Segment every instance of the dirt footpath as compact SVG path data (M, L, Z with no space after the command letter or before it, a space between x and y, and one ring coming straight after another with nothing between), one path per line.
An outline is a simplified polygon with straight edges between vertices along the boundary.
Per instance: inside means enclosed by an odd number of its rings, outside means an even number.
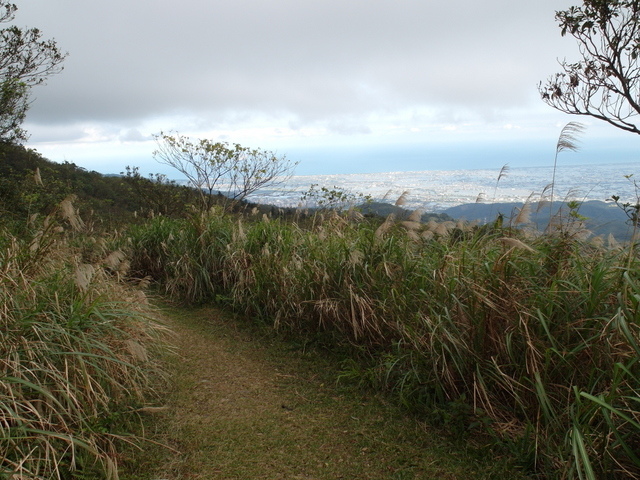
M151 415L147 433L154 440L171 448L150 447L143 452L137 468L144 471L144 478L156 480L209 479L287 479L470 479L495 477L488 470L450 444L436 431L430 431L377 398L351 387L335 384L338 368L327 355L298 348L209 308L194 310L172 310L167 312L169 325L174 330L177 355L167 362L172 374L172 391L166 393L166 411ZM142 478L139 470L132 478Z

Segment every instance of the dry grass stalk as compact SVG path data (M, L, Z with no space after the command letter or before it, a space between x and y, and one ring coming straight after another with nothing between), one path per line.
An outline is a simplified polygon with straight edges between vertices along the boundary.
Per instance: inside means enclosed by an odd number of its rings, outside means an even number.
M67 478L67 471L75 470L78 455L93 457L96 465L102 465L106 478L118 479L114 437L94 429L95 419L108 412L124 398L135 399L144 389L143 371L132 363L149 361L145 345L154 333L154 327L142 319L143 309L138 302L116 307L114 302L129 302L131 291L99 274L100 268L87 263L73 266L75 255L59 241L39 267L12 279L4 275L0 276L0 296L3 305L11 302L12 310L0 311L0 356L5 360L0 363L0 427L3 453L0 457L0 469L6 473L8 469L15 474L9 478ZM110 320L96 328L90 328L96 320L94 310ZM23 316L31 319L28 329L5 328L10 324L22 324ZM73 285L87 294L77 297L68 287ZM28 430L28 437L18 429L13 431L16 424ZM4 256L2 260L13 264L17 258ZM19 297L10 293L16 287L22 291Z
M350 318L351 322L351 332L355 340L366 334L370 338L371 336L376 337L382 335L382 331L375 318L375 313L372 307L373 303L371 299L365 297L358 294L350 287L349 293L351 314Z
M39 167L37 167L34 173L34 180L37 186L38 185L43 186L43 182L42 180L40 171Z
M44 231L41 230L37 231L29 246L29 249L31 253L35 253L40 249L42 236L43 236L43 232Z

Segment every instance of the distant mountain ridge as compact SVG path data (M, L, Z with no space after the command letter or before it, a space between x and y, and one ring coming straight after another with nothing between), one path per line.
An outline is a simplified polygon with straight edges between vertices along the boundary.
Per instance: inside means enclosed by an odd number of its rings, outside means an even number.
M604 202L596 200L581 202L576 212L584 218L584 225L587 230L591 231L594 236L607 236L611 234L619 241L629 240L632 233L632 227L624 211L612 202ZM464 204L448 208L442 212L453 218L484 223L494 221L499 215L503 215L505 224L515 217L524 204L523 202L489 204L483 203ZM535 225L538 230L544 231L549 224L552 212L548 203L542 204L534 201L531 205L530 225ZM562 218L567 219L571 218L569 214L570 210L566 202L553 202L553 216L561 209Z

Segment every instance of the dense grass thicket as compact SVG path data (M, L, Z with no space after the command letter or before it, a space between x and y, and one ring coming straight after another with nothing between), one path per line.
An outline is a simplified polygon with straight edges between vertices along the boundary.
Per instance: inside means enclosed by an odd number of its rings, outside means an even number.
M117 479L119 444L134 441L126 432L135 431L136 411L149 399L151 380L159 372L152 360L152 352L158 348L163 329L150 319L150 310L141 291L132 289L119 281L129 268L122 252L108 248L107 242L77 232L83 224L68 198L41 221L34 216L18 235L4 226L0 227L0 479L104 478Z
M577 239L567 226L553 235L524 236L520 231L495 225L476 228L450 222L376 221L329 213L303 225L270 219L232 217L214 209L190 219L156 218L131 230L128 244L136 276L152 275L172 297L188 302L221 301L248 315L307 336L353 347L353 362L346 363L344 375L393 392L406 406L464 429L482 426L495 442L515 455L526 471L550 478L640 478L640 262L635 249L606 247Z

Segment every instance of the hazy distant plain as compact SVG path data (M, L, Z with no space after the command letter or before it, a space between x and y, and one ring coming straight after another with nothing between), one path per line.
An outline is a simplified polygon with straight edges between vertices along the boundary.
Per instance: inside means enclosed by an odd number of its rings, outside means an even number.
M314 184L330 188L337 187L353 193L360 193L393 203L403 192L408 191L406 208L422 208L427 212L437 212L456 205L476 202L478 198L487 203L524 201L532 195L532 200L537 200L542 192L552 183L553 167L512 167L498 180L501 169L451 170L408 172L293 176L282 188L263 190L250 197L250 201L281 206L312 206L301 203L300 197ZM613 194L634 203L638 202L633 180L640 182L640 166L636 163L559 166L556 171L554 199L589 200L608 201ZM632 174L631 180L624 177Z

